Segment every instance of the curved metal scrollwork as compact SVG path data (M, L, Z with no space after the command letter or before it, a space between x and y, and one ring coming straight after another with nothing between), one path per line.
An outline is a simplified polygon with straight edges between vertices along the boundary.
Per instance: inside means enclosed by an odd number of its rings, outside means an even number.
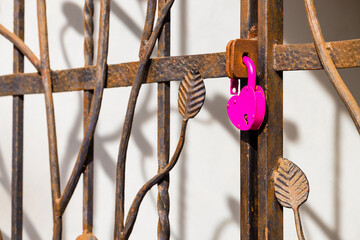
M331 82L335 88L348 110L357 129L360 135L360 109L356 101L339 74L332 59L328 50L328 46L324 39L316 13L315 5L313 0L304 0L305 4L306 12L308 20L313 37L315 44L315 48L323 66Z

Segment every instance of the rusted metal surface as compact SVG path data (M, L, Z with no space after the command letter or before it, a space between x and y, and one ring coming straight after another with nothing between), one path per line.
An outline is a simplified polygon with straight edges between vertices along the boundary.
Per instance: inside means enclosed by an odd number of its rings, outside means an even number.
M250 240L257 239L257 231L258 227L257 218L257 211L258 207L257 196L257 172L256 168L257 164L257 134L251 131L241 132L240 152L241 150L240 161L241 196L240 203L240 207L241 211L240 216L240 220L241 240ZM248 39L257 36L258 14L256 10L258 7L258 0L241 0L241 29L241 33L240 37L243 39ZM245 86L245 81L241 81L241 87Z
M150 38L151 34L153 30L155 19L156 10L157 6L157 0L148 0L147 3L147 9L146 18L144 26L143 34L142 35L141 44L139 52L139 58L143 54L145 46L146 46L147 42Z
M233 57L233 44L235 40L231 40L227 45L226 50L226 73L229 78L234 78L233 75L234 75L232 66L231 66L230 62Z
M179 89L179 95L178 99L179 111L183 117L184 120L188 120L195 117L199 112L205 101L206 90L201 74L196 70L191 70L187 72L187 73L184 79L180 84Z
M278 71L308 70L316 70L323 69L323 66L318 56L317 52L313 43L309 43L307 44L297 44L275 45L274 62L274 69ZM330 52L330 56L334 63L336 68L347 68L360 67L360 39L355 39L353 40L327 42L326 45L327 50Z
M101 1L100 27L99 30L99 50L96 69L96 78L95 95L91 105L91 110L88 119L88 126L79 153L78 158L74 167L73 172L64 190L62 195L60 191L59 174L59 167L57 159L56 138L54 114L51 89L51 84L47 85L46 79L49 81L50 70L48 56L47 40L46 13L45 1L39 1L38 13L40 30L40 44L42 64L44 61L44 71L41 72L44 79L45 99L47 108L50 156L51 180L51 184L53 196L53 212L54 216L53 239L62 239L62 216L69 201L74 191L81 174L85 169L86 165L85 162L87 154L95 129L100 109L102 96L106 74L108 45L109 15L109 1ZM87 236L92 234L85 234Z
M76 240L97 240L97 238L91 233L83 233L83 234L76 238Z
M94 181L94 138L92 137L90 142L87 156L85 162L87 163L85 169L83 173L83 233L80 238L85 236L89 239L97 239L93 234L92 236L93 226L93 203ZM94 42L93 38L94 24L93 18L94 12L94 5L93 0L85 0L84 9L84 22L83 26L84 38L84 55L85 67L93 65L94 49ZM91 103L93 98L94 92L91 90L85 90L83 97L83 115L84 137L86 137L86 131L89 125L89 119L91 108Z
M177 81L181 80L181 74L187 69L198 68L204 78L217 78L226 76L226 60L225 53L216 53L212 54L208 54L181 56L166 58L155 58L151 60L148 76L145 83L161 82L166 81ZM314 44L298 44L274 45L274 69L278 71L311 70L318 70L323 68L315 49ZM94 89L95 66L89 66L91 67L53 71L52 74L53 92L77 91L87 89ZM40 75L35 73L29 73L27 74L17 74L0 76L0 96L31 94L43 93L43 89ZM360 66L360 41L359 39L328 43L332 58L337 68L351 68ZM106 86L108 88L131 86L137 70L138 62L130 62L113 65L109 65Z
M300 206L307 201L309 194L309 183L306 176L302 170L295 164L287 159L279 159L279 164L273 175L275 187L275 193L276 197L280 204L284 207L293 209L296 227L298 238L300 240L306 240L303 233L302 226L299 211Z
M59 200L59 210L61 214L63 214L67 206L76 187L80 177L85 168L86 164L86 159L88 150L90 146L91 140L93 138L100 111L105 80L106 80L107 64L109 33L110 0L101 0L100 11L99 44L97 57L96 72L96 86L94 92L94 96L92 100L90 114L88 118L89 123L79 151L77 159L71 175L65 187L64 191Z
M24 116L24 95L13 96L13 108L12 153L12 169L11 192L11 239L22 240L23 218L23 138ZM14 33L19 39L24 40L24 0L14 0ZM24 55L14 46L13 59L13 73L24 73Z
M49 56L48 38L47 29L46 4L45 0L37 0L37 10L39 34L40 56L40 60L42 81L44 88L45 98L46 114L48 134L49 154L50 166L51 188L52 195L53 215L53 239L61 239L62 235L62 219L61 215L58 210L58 206L57 201L61 196L60 183L60 177L58 157L57 144L54 107L52 93L51 74Z
M258 15L258 10L257 12L258 6L258 0L241 0L240 3L240 18L241 16L240 25L241 29L240 30L241 34L240 34L242 39L249 39L256 38L257 36Z
M282 148L283 144L282 137L282 76L281 72L277 72L272 68L273 64L273 48L275 44L282 44L283 34L283 4L282 0L266 0L252 1L248 0L241 4L241 14L245 13L241 20L241 38L253 38L257 32L258 48L258 78L259 84L264 90L266 95L267 111L264 122L263 127L256 131L242 132L241 135L241 198L241 239L283 239L282 224L282 209L275 198L273 182L271 180L271 175L277 163L277 159L282 158ZM242 80L242 87L245 84Z
M243 78L247 76L247 69L245 65L242 60L243 56L247 56L251 58L255 64L256 69L257 68L258 56L258 44L257 40L243 39L237 39L229 42L226 49L226 68L227 76L232 79L236 79Z
M0 24L0 34L6 38L16 46L19 51L27 57L36 69L40 72L41 72L41 65L40 61L36 56L30 49L23 41L22 39L15 34L6 29L3 25Z
M149 68L147 78L143 83L151 83L171 81L179 81L183 78L183 73L189 69L197 68L204 78L215 78L226 77L225 66L225 53L216 53L212 54L206 54L152 59ZM53 71L51 75L52 76L53 92L81 91L87 89L94 89L95 85L95 66L90 67L57 71ZM0 96L44 93L44 90L41 81L41 75L34 73L27 74L17 74L0 76ZM106 88L124 87L132 85L139 65L138 61L137 62L126 63L114 65L109 65L107 71L107 79L105 83Z
M158 83L158 102L157 106L158 110L158 137L157 142L158 168L158 172L161 172L169 162L170 146L170 82L164 82L162 83ZM169 186L170 178L168 173L158 185L157 209L159 217L158 220L158 229L157 236L158 240L170 240L170 222L169 218L170 204ZM158 42L158 57L170 56L170 14L169 12L166 19L160 36ZM161 12L167 0L159 0L158 5L158 12Z
M264 87L265 95L266 93L267 111L263 127L258 131L257 158L258 190L258 239L275 239L279 240L283 239L283 215L282 208L277 201L274 192L274 185L271 179L271 175L277 164L278 159L282 157L283 151L283 85L282 72L276 72L273 68L273 54L274 44L283 44L283 0L259 0L258 11L258 34L259 52L258 57L259 61L258 66L258 73L259 85Z
M360 135L360 110L359 106L356 101L339 74L333 61L328 51L328 46L327 46L322 33L318 19L317 19L315 6L313 0L304 0L306 12L308 20L313 37L315 45L316 50L318 54L322 64L331 82L332 83L341 99L344 103L357 129Z

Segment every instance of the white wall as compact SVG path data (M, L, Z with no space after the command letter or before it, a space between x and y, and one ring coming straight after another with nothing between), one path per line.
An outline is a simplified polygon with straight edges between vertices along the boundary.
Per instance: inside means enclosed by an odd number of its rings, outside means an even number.
M360 155L356 148L360 143L358 135L346 110L322 71L314 72L293 72L284 74L284 156L298 164L307 174L311 187L308 203L301 209L306 239L359 239L360 232L355 225L360 216L357 186ZM240 239L240 171L239 134L228 121L225 108L229 95L229 83L227 79L206 80L207 97L205 105L199 115L189 123L188 133L184 150L178 164L171 173L171 225L173 240L201 239ZM44 99L43 95L29 95L25 97L24 174L24 239L51 239L52 221L47 139ZM172 55L205 53L225 51L226 42L239 36L240 1L202 0L193 1L181 0L174 3L172 14ZM115 169L120 136L130 88L105 90L104 99L95 138L95 234L100 239L112 239L114 217ZM140 95L128 153L126 192L128 207L140 186L156 172L156 86L143 86ZM48 1L49 44L52 70L83 66L82 11L83 0ZM112 1L109 64L136 60L146 7L146 0L130 1L119 0ZM63 187L71 172L82 137L81 93L73 92L62 94L54 94L61 173ZM11 168L11 111L12 101L10 97L1 97L0 103L0 226L5 239L9 239L11 206L10 196ZM356 38L359 33L357 26L360 16L356 13L360 6L358 1L317 0L316 4L326 39L333 40ZM306 20L302 1L285 1L285 41L291 43L312 41ZM131 239L156 239L157 214L155 200L158 193L154 190L145 198ZM64 239L75 239L82 231L82 188L80 183L64 215ZM39 52L37 36L36 7L34 1L26 1L25 41L35 53ZM177 82L172 86L171 135L171 152L173 152L179 134L180 116L177 110ZM0 74L10 74L12 70L12 45L0 37ZM12 30L12 1L0 1L0 23ZM357 70L340 71L359 102L360 96ZM285 209L285 239L296 239L293 218L290 210ZM26 61L25 72L33 72L34 68ZM96 18L98 20L99 1L96 1ZM98 24L96 19L96 33Z
M310 195L307 203L302 208L301 212L304 224L304 229L307 239L360 239L360 233L356 223L360 217L359 194L357 187L360 177L357 173L360 168L360 154L358 150L360 139L355 127L347 111L327 77L324 71L315 71L309 72L300 71L284 73L284 156L297 163L306 173L310 183ZM315 0L320 23L326 40L331 41L359 38L360 32L358 25L360 17L357 11L360 7L360 2L353 0L340 1L332 0ZM289 43L303 43L312 41L311 35L306 18L303 1L284 1L285 41ZM360 104L360 84L358 80L359 69L349 69L339 71L356 99ZM285 235L290 239L296 239L293 218L289 210L285 210Z

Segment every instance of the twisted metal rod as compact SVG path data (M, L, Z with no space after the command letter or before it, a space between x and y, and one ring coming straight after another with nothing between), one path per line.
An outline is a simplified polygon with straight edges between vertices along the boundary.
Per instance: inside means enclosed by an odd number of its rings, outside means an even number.
M110 0L102 0L100 6L101 10L100 17L100 21L98 46L98 54L96 68L96 84L93 98L91 103L91 107L89 119L89 123L87 128L86 133L81 145L76 162L71 175L64 190L64 191L59 200L59 210L61 214L64 212L67 206L76 187L80 177L82 173L85 169L88 150L93 138L100 111L101 106L104 87L107 76L107 58L108 52L109 30L110 2Z
M308 21L310 26L314 41L316 50L318 54L322 64L331 82L335 88L341 99L344 103L351 116L354 123L360 135L360 109L356 101L344 82L341 77L337 70L328 50L328 46L326 43L322 34L321 28L316 14L316 9L313 0L304 0Z
M20 52L25 55L37 70L39 72L41 72L41 66L40 61L27 45L25 44L23 40L13 33L11 32L7 29L1 24L0 25L0 34L6 38L17 47Z
M120 142L117 166L116 185L116 194L114 236L115 239L119 239L121 234L124 230L124 202L125 198L124 194L125 186L125 169L126 155L131 131L137 99L140 89L145 77L149 64L150 56L154 48L156 41L160 34L165 21L165 19L171 8L175 0L171 0L167 2L158 18L157 23L141 55L138 69L136 77L132 87L127 108L126 116L124 121L121 139Z
M84 19L83 31L84 35L84 52L85 66L88 66L93 65L94 49L94 41L93 37L94 27L94 22L93 18L94 14L94 5L93 0L85 0L84 9L83 11Z
M164 169L169 162L170 142L170 82L165 82L163 83L158 83L157 92L158 108L157 112L158 122L158 142L157 146L158 168L158 172ZM170 221L169 217L170 205L170 197L169 193L170 177L168 173L158 185L157 207L158 215L158 219L157 236L158 240L170 240ZM170 12L167 17L161 33L158 39L158 57L170 56ZM167 0L158 0L158 12L160 13Z
M92 235L93 225L93 201L94 179L94 139L91 140L87 156L85 160L87 164L83 176L83 232L82 236L96 238ZM93 0L85 0L84 8L83 12L84 20L83 30L84 36L84 53L85 67L93 65L94 47L94 38L93 40L94 24L93 18L94 12L94 5ZM91 104L93 97L93 90L85 90L83 94L83 115L84 137L86 137L86 133L89 123L88 123L91 108Z

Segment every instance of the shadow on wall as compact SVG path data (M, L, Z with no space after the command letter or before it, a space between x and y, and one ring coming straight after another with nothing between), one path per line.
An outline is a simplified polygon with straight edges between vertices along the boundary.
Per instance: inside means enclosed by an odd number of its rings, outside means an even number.
M71 29L76 30L76 33L83 34L83 24L82 9L77 5L72 2L65 2L63 5L62 10L68 21L61 31L61 46L63 54L67 67L72 68L68 55L66 51L68 50L65 46L65 42L66 30ZM96 157L97 157L103 160L99 162L110 179L115 179L114 170L116 166L114 162L106 151L105 148L106 143L118 140L121 133L121 126L109 136L101 137L95 134L96 142L95 149L96 147ZM72 166L71 164L77 156L78 150L75 146L80 146L82 139L77 139L77 130L82 128L82 115L80 112L73 126L73 128L67 142L66 154L63 159L61 168L61 172L68 172ZM140 39L142 30L120 6L114 2L111 3L112 16L115 16L125 23L131 31L133 33ZM139 128L134 128L133 133L135 142L140 150L141 147L144 158L152 154L150 144L137 129ZM145 105L140 113L139 119L148 119L148 111L145 110L146 106ZM78 104L82 105L82 95L79 94L79 100ZM98 33L94 31L94 41L97 40ZM67 180L62 178L62 185L66 184ZM97 25L96 19L94 19L94 24ZM94 63L96 63L96 58L94 58ZM151 95L150 91L147 95ZM94 53L97 51L94 48ZM139 0L139 6L141 1ZM143 123L137 123L141 125Z
M340 99L326 75L319 71L313 71L315 78L320 82L323 87L333 98L333 102L329 103L336 106L335 121L334 132L334 172L333 174L334 178L334 193L333 198L334 224L330 226L324 221L318 213L307 204L302 209L302 213L310 217L327 238L331 240L340 240L341 224L341 197L339 194L341 183L341 155L340 148L341 140L340 136L341 122L340 116L345 113L348 114L346 107ZM323 32L326 41L335 41L359 38L360 32L358 25L360 21L360 15L357 13L360 8L360 2L356 0L336 1L338 0L317 0L316 5L319 19ZM313 40L306 16L304 4L304 1L284 1L284 40L288 43L304 43L313 42ZM360 103L360 91L355 91L360 88L360 82L356 80L360 73L360 69L348 69L339 71L358 103ZM225 116L221 111L228 100L221 96L214 96L218 105L209 103L207 111L211 112L214 121L222 123L225 129L231 132L234 130L228 128L228 119L220 116ZM228 206L232 213L234 213L233 218L223 220L216 230L214 235L213 240L220 240L221 231L233 222L238 222L240 227L240 209L233 206L240 206L240 202L234 203L235 199L228 199ZM298 128L295 123L287 119L284 119L284 137L287 142L297 142L300 138Z
M145 162L148 157L154 155L154 151L151 147L151 145L140 130L142 125L149 119L158 113L155 111L149 111L150 106L146 103L138 106L137 115L135 116L134 123L137 127L133 127L132 136L137 148L141 150L142 155L141 159L142 163L141 173L144 181L146 181L152 176L147 176L145 166ZM178 233L172 233L172 238L176 240L185 240L187 231L186 226L186 207L187 175L186 170L187 160L186 147L181 154L181 161L178 165L181 181L178 188L179 196L178 202L176 203L180 213L177 222L172 224L178 224ZM109 142L118 141L121 131L121 127L110 136L100 137L95 132L95 152L94 159L102 159L98 161L110 180L115 179L115 173L116 165L105 149L105 145ZM63 4L63 12L68 20L66 25L62 28L61 35L61 39L64 58L70 69L71 65L65 46L64 42L66 31L71 28L82 34L81 18L79 19L81 15L81 8L71 2L67 2ZM68 172L72 167L72 163L77 154L78 149L73 146L80 146L81 139L77 139L77 130L82 128L82 115L80 112L74 124L72 133L67 140L66 154L61 162L61 172ZM212 99L207 99L206 111L209 111L213 120L207 124L214 122L221 122L225 129L234 139L238 140L239 135L232 130L226 117L222 103L227 101L223 96L216 96ZM112 2L111 8L114 15L127 24L128 28L141 40L142 27L138 26L122 9L118 4ZM240 226L239 202L229 197L227 202L232 218L221 223L213 238L216 239L227 224L233 222ZM181 21L180 34L181 39L180 54L186 54L187 50L187 21ZM186 7L187 9L187 0L180 1L180 17L185 20L187 16ZM148 88L146 92L141 92L146 95L146 100L154 96L152 88ZM148 193L155 209L156 207L156 198L153 193ZM82 98L80 94L78 104L82 104ZM66 184L66 179L62 178L62 185ZM95 39L98 34L94 33ZM219 110L224 112L218 113Z
M70 1L62 4L62 11L67 20L66 24L61 29L60 35L63 57L68 68L72 67L71 61L67 52L68 50L65 45L65 38L68 30L73 29L79 34L83 34L83 25L82 8ZM122 127L121 126L109 136L100 136L95 133L96 142L94 160L101 159L101 161L97 161L103 169L107 176L114 184L116 164L105 149L105 145L110 142L119 141ZM142 132L139 130L144 123L153 116L156 116L157 111L149 111L148 103L140 106L133 124L139 127L133 127L132 138L142 154L141 161L145 162L148 157L154 155L154 151ZM70 172L79 150L76 146L80 146L82 139L78 138L78 132L82 127L82 113L79 112L73 125L71 133L68 137L66 143L67 143L65 155L60 156L60 173ZM179 186L180 197L177 204L180 209L180 215L177 223L179 226L179 232L172 238L182 240L186 238L186 200L186 149L182 154L180 168L180 176L183 180ZM112 15L124 22L132 33L138 38L140 43L142 31L142 26L138 26L132 18L113 0L111 6ZM24 210L24 235L26 235L31 239L41 239L36 228L32 223ZM2 167L0 167L0 184L4 186L10 199L11 195L9 177ZM181 38L181 52L186 52L186 22L183 21ZM180 5L181 9L181 16L186 18L186 10L187 0L182 0ZM141 164L142 167L141 172L145 182L151 177L146 175L145 164ZM142 93L148 96L145 98L155 97L151 88ZM156 197L150 194L154 207L156 209ZM143 9L144 0L138 0L138 6ZM78 104L82 105L82 94L78 94ZM65 186L68 180L63 177L60 185ZM98 34L94 32L94 40L96 43ZM4 240L11 238L2 233ZM0 166L3 165L1 155L0 157ZM93 23L97 25L95 18ZM80 180L78 187L82 185ZM96 57L96 48L94 51ZM141 17L145 18L145 14Z
M11 191L10 187L11 185L9 181L10 177L7 172L5 167L2 166L5 166L3 157L1 153L1 148L0 150L0 183L7 193L7 197L11 199ZM41 239L38 232L35 227L31 222L26 212L24 211L23 210L24 228L24 232L26 232L31 239ZM4 232L0 232L1 233L4 240L10 240L10 236L7 236Z
M149 119L156 115L157 111L149 111L150 107L147 101L144 105L139 105L134 121L134 126L132 132L132 138L134 141L137 149L141 149L141 161L143 162L141 172L144 182L148 180L151 176L147 176L145 166L145 162L148 157L154 156L154 152L149 141L145 137L141 130L141 126ZM119 141L122 127L121 126L109 136L100 136L95 133L95 151L94 160L101 159L101 161L97 161L113 184L114 184L116 164L105 149L107 143L115 141ZM65 43L66 30L71 29L75 30L82 35L82 9L77 5L71 2L65 2L62 8L63 12L67 19L67 24L61 29L61 44L63 55L68 68L72 66L66 50ZM80 146L82 139L77 138L78 129L82 129L82 114L79 113L74 124L72 133L68 138L65 156L62 158L61 173L67 172L73 167L72 164L77 155L78 150L75 146ZM180 168L180 175L183 180L179 186L180 197L178 204L181 214L178 219L179 231L176 236L172 235L174 239L185 239L186 233L186 214L184 210L186 206L186 158L186 149L182 154ZM125 23L131 31L140 41L142 32L142 26L138 26L132 18L116 2L112 1L111 6L112 16L116 17ZM151 87L141 93L146 95L146 100L155 96L152 91ZM181 4L182 16L186 15L185 10L187 0L183 0ZM182 51L186 52L186 43L185 34L182 34ZM156 207L156 197L150 191L149 195L155 209ZM139 0L138 4L141 9L145 1ZM79 94L79 99L78 104L82 104L82 95ZM66 184L67 179L61 178L62 185ZM96 31L94 34L94 42L97 38ZM98 23L94 21L95 26ZM181 28L186 30L186 27Z
M323 71L312 71L313 75L322 86L332 97L333 101L328 103L335 107L336 111L334 116L327 116L331 118L335 119L333 150L334 161L333 183L334 181L333 192L333 223L330 227L316 211L306 204L303 209L303 213L308 216L327 237L332 240L337 240L341 239L342 218L341 197L339 193L342 179L341 172L341 139L340 135L342 123L340 117L344 114L348 114L346 107L340 99L334 88ZM324 35L325 41L335 41L359 38L360 32L358 25L360 21L360 15L357 13L360 8L360 2L356 0L347 0L343 1L331 0L317 0L315 3L319 19L322 29ZM289 43L304 43L313 41L306 17L304 3L303 1L284 1L284 31L285 41ZM360 82L355 80L359 77L360 69L339 70L342 77L358 103L360 103L360 91L354 91L360 88ZM285 119L284 124L284 137L290 142L295 141L298 137L296 126L292 123L288 123Z
M334 160L334 186L333 205L334 217L334 224L330 226L324 221L318 213L307 204L303 207L302 212L312 219L321 231L331 240L340 240L341 226L341 196L339 195L341 183L341 155L340 148L341 140L340 136L341 122L340 115L348 113L346 108L328 79L321 71L314 71L313 74L323 87L333 98L333 102L329 103L336 106L335 120L334 135L333 152ZM317 0L316 5L319 19L323 32L326 41L334 41L358 38L360 34L360 30L358 26L360 19L358 12L360 8L360 2L356 0L339 1L335 0ZM308 24L303 1L284 1L284 40L288 43L303 43L314 42ZM360 103L360 91L355 91L360 88L360 82L355 80L359 77L360 69L348 69L339 71L358 103ZM228 129L228 119L219 117L225 115L220 112L227 100L221 96L215 96L217 98L216 103L220 103L221 107L214 104L209 104L209 109L206 109L212 114L214 121L223 123L224 128L232 132L232 129ZM240 228L240 215L235 215L241 211L233 206L240 206L240 203L234 204L229 204L235 199L229 199L228 206L234 214L232 219L224 219L216 230L213 239L218 240L223 229L232 222L239 222ZM295 142L300 139L298 128L294 122L284 119L284 137L286 141Z

